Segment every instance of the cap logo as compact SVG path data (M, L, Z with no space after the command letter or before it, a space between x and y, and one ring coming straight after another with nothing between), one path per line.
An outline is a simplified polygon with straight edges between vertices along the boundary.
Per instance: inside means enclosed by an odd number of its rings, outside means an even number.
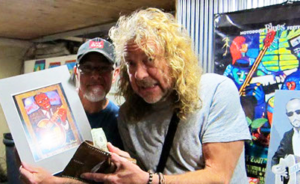
M100 49L104 48L104 41L99 41L101 42L97 41L92 41L89 43L89 47L92 48L102 48Z

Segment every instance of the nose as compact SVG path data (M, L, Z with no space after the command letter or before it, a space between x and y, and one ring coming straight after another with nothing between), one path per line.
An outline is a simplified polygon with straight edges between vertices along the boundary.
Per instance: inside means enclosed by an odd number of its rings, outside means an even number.
M241 72L240 78L243 82L246 78L246 73L245 72Z
M142 63L141 63L137 65L135 73L135 77L137 80L141 80L149 76L148 73L147 67Z

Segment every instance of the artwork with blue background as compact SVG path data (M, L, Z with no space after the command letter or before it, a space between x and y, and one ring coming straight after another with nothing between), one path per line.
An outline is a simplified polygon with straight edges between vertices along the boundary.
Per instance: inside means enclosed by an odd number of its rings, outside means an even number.
M245 148L247 172L248 177L259 178L261 184L265 183L264 181L270 140L274 106L274 98L275 90L300 90L300 72L299 68L300 56L300 3L292 3L294 4L276 5L250 10L215 15L215 39L214 54L215 72L226 76L234 82L240 94L241 102L247 118L250 133L252 137L252 141L246 143Z

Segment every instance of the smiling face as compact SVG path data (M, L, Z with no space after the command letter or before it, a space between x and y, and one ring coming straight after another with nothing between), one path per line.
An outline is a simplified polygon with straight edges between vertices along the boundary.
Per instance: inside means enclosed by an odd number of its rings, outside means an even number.
M80 82L79 87L79 93L86 99L91 102L97 102L102 100L105 99L106 95L110 90L112 84L113 78L113 64L109 63L107 59L101 54L92 52L86 55L82 58L79 66L78 71L76 74L77 78Z
M292 125L294 127L299 129L300 127L300 99L293 99L289 101L286 106L286 113L290 122Z
M172 90L172 81L170 78L170 68L167 63L164 56L161 55L161 50L154 46L154 43L150 42L146 43L148 47L152 47L156 51L157 55L153 56L149 56L136 44L132 40L125 46L125 60L127 67L127 73L128 73L131 86L135 93L139 95L145 101L150 104L154 104L158 102L162 101L168 97Z

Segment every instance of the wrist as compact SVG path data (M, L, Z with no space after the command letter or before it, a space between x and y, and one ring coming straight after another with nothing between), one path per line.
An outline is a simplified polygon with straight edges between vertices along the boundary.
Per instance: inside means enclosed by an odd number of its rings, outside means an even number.
M154 172L150 170L146 173L148 173L148 177L147 184L160 184L160 181L158 173L154 173Z
M153 178L152 184L159 184L159 177L157 173L154 173Z
M153 184L152 181L153 183L153 178L154 172L152 170L148 170L148 172L147 172L149 177L148 178L147 184Z
M147 184L166 184L165 175L163 175L163 174L159 172L160 173L154 173L150 171L146 172L148 173L148 177Z
M50 178L50 182L51 181L55 184L61 184L64 179L63 179L59 177L53 176Z

